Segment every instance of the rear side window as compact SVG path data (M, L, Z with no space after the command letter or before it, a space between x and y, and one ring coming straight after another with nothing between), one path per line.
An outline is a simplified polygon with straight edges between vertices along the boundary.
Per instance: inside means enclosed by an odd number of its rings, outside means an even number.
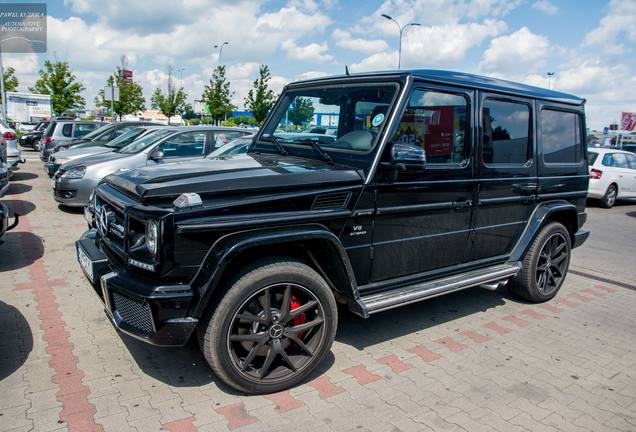
M589 165L593 165L598 157L598 153L592 152L588 152L588 155Z
M532 158L532 150L530 136L530 106L525 103L490 99L486 99L482 107L483 130L483 144L482 155L485 165L507 164L524 165Z
M87 134L91 132L99 127L99 124L95 123L88 123L84 124L76 124L75 131L75 137L82 137Z
M630 154L625 154L625 156L626 156L629 168L632 169L636 170L636 155Z
M540 135L544 161L547 163L577 163L581 161L582 157L580 121L580 116L578 113L554 110L550 109L542 109L540 117Z
M72 135L73 124L69 124L71 123L67 124L64 124L62 128L62 135L65 137L71 137Z
M602 165L609 167L624 168L628 168L628 163L625 154L621 153L608 153L603 157Z
M51 122L47 127L43 133L43 136L46 137L50 137L52 136L57 124L56 122Z

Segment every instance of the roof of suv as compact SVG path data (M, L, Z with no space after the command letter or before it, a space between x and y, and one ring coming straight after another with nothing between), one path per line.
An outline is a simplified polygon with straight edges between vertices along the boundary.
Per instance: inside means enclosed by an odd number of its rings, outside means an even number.
M513 94L571 104L582 105L586 100L574 95L506 80L462 72L441 70L423 69L415 69L413 70L385 71L358 73L353 74L324 77L308 80L298 82L298 84L306 84L312 82L318 82L337 79L396 76L404 76L408 75L428 81L443 84L451 84L469 88L482 89L495 92ZM290 86L297 84L293 83Z

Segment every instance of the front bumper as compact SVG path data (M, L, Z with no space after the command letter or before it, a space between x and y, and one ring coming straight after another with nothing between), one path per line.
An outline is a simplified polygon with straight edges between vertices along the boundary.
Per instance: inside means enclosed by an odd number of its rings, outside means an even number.
M44 164L44 168L47 173L50 177L54 176L57 171L61 165L57 163L53 162L48 162Z
M148 343L159 346L184 346L197 326L198 320L187 316L187 312L192 302L192 290L188 284L165 285L136 274L131 274L127 269L113 267L100 246L96 231L93 229L86 232L76 243L78 261L94 290L103 303L108 317L116 328L124 333Z
M580 228L573 236L572 248L575 248L580 246L586 241L590 234L590 230L582 228Z
M70 207L82 207L88 204L90 195L96 185L97 184L85 178L79 179L73 179L55 178L52 180L54 200L61 204Z

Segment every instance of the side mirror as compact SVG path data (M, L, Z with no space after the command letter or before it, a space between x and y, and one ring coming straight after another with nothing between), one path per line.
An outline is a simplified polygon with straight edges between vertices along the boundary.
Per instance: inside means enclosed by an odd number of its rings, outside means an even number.
M161 149L157 148L156 148L150 153L149 158L150 159L154 161L160 161L164 159L164 153Z
M410 144L394 143L391 149L391 160L392 164L400 166L404 169L423 169L426 165L426 155L425 151L422 147Z

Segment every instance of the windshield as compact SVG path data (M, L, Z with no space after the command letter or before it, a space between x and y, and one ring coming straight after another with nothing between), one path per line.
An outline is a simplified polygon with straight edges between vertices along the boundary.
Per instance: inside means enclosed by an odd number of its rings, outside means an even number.
M272 119L263 129L262 141L271 141L271 135L290 152L293 152L294 144L304 144L305 148L310 140L327 152L369 153L376 144L378 133L386 122L388 112L397 92L398 86L394 84L334 85L287 91L283 96L281 103Z
M103 146L114 148L122 148L126 146L142 135L147 129L139 127L141 128L134 128L124 133L118 137L108 142Z
M161 129L159 130L152 131L138 139L134 141L130 144L116 151L123 154L133 154L138 153L151 145L157 141L175 132L171 130L167 130Z

